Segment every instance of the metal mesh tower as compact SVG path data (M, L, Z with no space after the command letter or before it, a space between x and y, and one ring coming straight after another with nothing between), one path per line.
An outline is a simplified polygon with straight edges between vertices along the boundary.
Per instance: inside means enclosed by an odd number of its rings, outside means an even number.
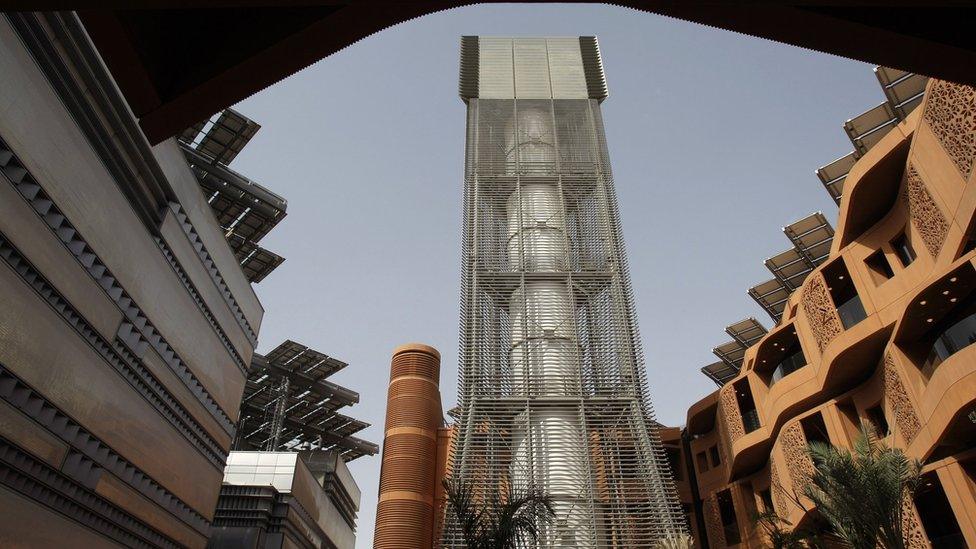
M459 402L461 411L453 457L453 475L472 481L479 491L501 486L534 487L549 493L556 501L557 521L543 532L542 547L646 547L663 536L687 531L646 391L646 380L600 109L607 92L598 46L595 37L522 39L462 37L460 95L467 105ZM462 545L459 531L448 520L442 545L449 547Z

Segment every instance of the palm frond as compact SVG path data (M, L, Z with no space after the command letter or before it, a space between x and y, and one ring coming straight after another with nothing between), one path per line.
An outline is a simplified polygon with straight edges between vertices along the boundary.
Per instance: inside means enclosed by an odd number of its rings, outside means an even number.
M818 442L811 443L807 449L814 466L814 471L802 492L816 505L817 512L831 527L834 534L852 547L859 548L904 549L906 545L902 524L905 503L911 499L920 482L920 464L909 460L901 450L882 445L870 426L864 423L851 451Z

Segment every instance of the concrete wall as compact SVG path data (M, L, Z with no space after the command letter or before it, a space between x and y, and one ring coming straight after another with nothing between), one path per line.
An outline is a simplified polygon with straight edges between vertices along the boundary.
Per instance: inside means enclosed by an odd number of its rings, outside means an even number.
M1 459L21 476L31 470L49 480L36 485L0 480L0 497L5 503L26 498L36 520L5 521L4 537L25 540L48 536L78 539L77 524L58 519L69 507L82 509L72 516L88 527L84 536L127 545L144 538L154 543L201 547L205 545L244 384L243 368L249 363L263 311L221 234L181 154L172 141L150 149L143 136L124 133L135 121L111 99L116 91L91 49L79 48L68 17L0 17L0 148L0 249L0 386L0 442L7 448ZM135 181L118 178L122 168L153 175L170 188L170 198L157 204L162 223L148 223L131 201ZM224 292L212 273L215 269L229 291ZM209 254L200 253L200 240Z

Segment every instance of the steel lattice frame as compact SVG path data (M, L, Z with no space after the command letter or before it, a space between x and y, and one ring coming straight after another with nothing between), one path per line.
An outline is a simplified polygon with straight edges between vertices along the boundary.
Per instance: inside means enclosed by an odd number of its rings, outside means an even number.
M454 475L472 482L480 493L505 485L539 488L556 499L557 522L545 531L539 546L604 547L649 547L659 538L686 532L686 525L648 397L644 360L639 337L599 103L592 99L473 99L468 99L460 340L459 401L461 410L452 454ZM445 547L462 546L461 536L449 517L442 542Z

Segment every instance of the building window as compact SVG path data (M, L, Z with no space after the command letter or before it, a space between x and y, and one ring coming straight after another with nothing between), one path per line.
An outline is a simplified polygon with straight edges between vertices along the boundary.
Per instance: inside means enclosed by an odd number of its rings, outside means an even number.
M782 360L777 364L770 377L769 385L771 386L781 379L794 372L806 365L805 355L795 334L792 334L788 340L777 346L781 351Z
M706 472L709 468L707 457L704 451L696 454L696 459L699 472Z
M825 444L830 445L831 443L827 429L821 413L817 412L799 421L805 438L808 444L816 441Z
M865 262L868 267L875 284L879 285L892 278L894 274L890 264L882 250L878 250L866 259Z
M882 406L879 404L865 411L865 413L867 420L874 429L878 436L883 438L890 434L889 426Z
M771 489L767 488L759 491L760 500L761 500L764 512L773 512L774 508L772 499L771 494Z
M866 318L866 313L850 275L842 258L838 259L825 268L822 272L841 322L845 329L850 328Z
M759 428L760 424L759 418L747 379L744 379L734 384L733 389L735 393L743 425L745 433L749 433Z
M716 445L709 448L709 455L712 467L718 467L721 463L717 445Z
M916 508L923 527L933 549L965 549L967 545L958 523L940 482L934 472L924 476L920 487L915 497Z
M897 255L903 266L908 267L916 258L916 254L908 239L906 234L902 231L896 238L891 241L891 245L896 255Z
M976 342L976 293L968 297L948 315L937 323L929 333L933 344L923 364L923 373L929 377L943 361L964 348Z
M738 526L736 514L730 490L725 490L716 494L716 496L723 528L726 545L734 545L741 543L741 537Z

